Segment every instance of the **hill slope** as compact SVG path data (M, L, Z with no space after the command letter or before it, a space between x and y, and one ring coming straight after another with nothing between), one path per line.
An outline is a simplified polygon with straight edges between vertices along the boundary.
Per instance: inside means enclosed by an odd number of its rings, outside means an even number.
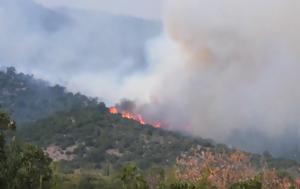
M82 107L95 103L95 99L89 98L80 94L75 94L67 92L64 87L58 86L50 86L47 82L40 80L34 79L33 76L22 74L24 73L17 73L13 67L11 67L6 70L0 71L0 104L4 110L12 114L12 116L22 127L22 123L35 120L46 117L51 114L58 111L67 110L71 109L73 107Z
M66 170L73 170L81 168L94 169L103 169L109 165L114 170L118 170L124 165L130 163L134 163L141 169L147 169L155 166L166 167L172 167L176 162L176 158L184 154L189 153L191 149L206 150L216 153L228 155L236 151L222 144L217 144L210 140L186 136L180 133L155 128L150 125L142 125L135 121L131 120L125 119L119 114L115 115L110 113L103 103L100 103L70 110L66 112L58 112L47 118L33 122L24 127L19 131L20 137L27 141L34 143L44 148L54 160L62 161L62 167ZM266 162L270 167L286 170L290 170L294 173L300 174L297 170L298 163L294 161L285 159L275 159L267 153L264 155L246 153L251 156L252 164L261 168L262 162Z
M195 138L171 131L156 129L149 125L141 125L136 121L125 119L119 114L114 115L109 113L108 109L104 103L99 103L96 99L92 99L80 94L74 94L67 92L62 86L49 86L46 82L35 79L31 76L15 72L14 68L8 68L7 71L0 71L0 101L3 110L12 112L13 118L19 121L18 135L25 141L32 142L44 148L54 160L60 161L62 166L67 170L72 170L80 168L95 169L102 169L109 165L117 170L123 165L130 162L136 163L142 169L146 169L155 165L163 167L170 167L176 162L176 158L186 152L193 148L207 148L214 152L229 153L235 150L220 144L215 144L213 141L200 138ZM282 159L273 159L268 154L268 161L271 166L285 168L285 169L298 166L296 162ZM257 163L264 157L252 153L253 162Z
M24 127L21 132L21 136L26 140L42 146L53 154L53 149L65 151L55 158L61 159L72 160L70 164L72 168L76 168L83 167L88 165L94 168L100 168L104 166L108 163L113 164L116 169L127 163L132 162L136 162L141 169L146 169L155 164L162 166L169 166L173 165L176 159L181 153L189 150L190 148L199 146L206 147L212 147L213 143L211 141L198 138L194 139L184 136L178 133L156 129L149 125L141 125L136 121L124 119L121 115L114 115L110 114L107 108L102 104L99 104L77 109L66 112L60 112L48 118L32 123L27 127Z
M12 116L19 124L18 135L28 142L32 142L51 151L58 160L73 160L65 163L71 165L68 167L76 168L90 164L94 167L101 167L108 161L118 167L122 164L132 161L138 163L140 167L147 168L153 163L167 166L173 164L176 158L180 153L188 150L193 146L212 146L212 141L201 139L193 139L182 135L178 133L156 129L149 125L143 126L137 122L125 119L120 115L111 115L104 104L80 94L74 94L66 91L64 87L58 86L51 86L45 81L33 79L33 76L17 73L12 66L6 70L0 72L0 102L2 110L10 112ZM69 153L67 149L73 146L74 149ZM64 152L59 154L58 150Z

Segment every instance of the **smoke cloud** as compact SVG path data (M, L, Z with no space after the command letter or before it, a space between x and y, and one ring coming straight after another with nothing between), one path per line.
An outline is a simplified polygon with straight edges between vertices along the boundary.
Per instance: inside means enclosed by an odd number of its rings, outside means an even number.
M171 0L166 2L166 10L164 20L167 36L157 40L150 49L152 60L156 61L157 69L165 73L158 79L160 82L154 91L160 101L157 106L169 112L167 118L174 126L179 121L185 120L191 127L192 133L232 144L253 150L259 151L268 148L279 155L282 151L282 147L288 148L292 147L295 153L299 154L300 150L297 145L300 141L299 123L300 119L300 88L298 84L300 67L300 46L299 40L300 24L297 20L300 15L300 2L295 0L267 0L263 1L255 0L250 1L230 0L225 1L219 0ZM283 143L283 139L290 141Z
M127 94L128 88L126 83L127 77L141 72L147 68L146 57L144 50L144 46L146 41L160 33L160 24L153 21L149 21L127 16L117 16L106 13L63 8L59 9L52 9L46 8L30 0L0 0L0 64L6 66L14 66L20 71L33 74L37 77L56 83L62 84L70 90L75 92L79 91L90 96L96 96L109 103L113 103Z

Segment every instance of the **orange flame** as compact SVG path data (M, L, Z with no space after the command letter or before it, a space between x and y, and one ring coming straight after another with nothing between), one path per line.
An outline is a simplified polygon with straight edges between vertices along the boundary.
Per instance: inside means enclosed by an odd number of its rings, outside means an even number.
M152 125L156 128L161 128L161 123L159 122L157 122Z
M138 122L143 125L145 125L145 122L143 117L139 114L136 115L132 113L126 111L122 113L122 117L128 119L134 120Z
M109 110L110 113L113 114L118 114L118 109L115 107L110 107Z
M145 125L146 124L143 117L141 116L143 115L138 114L137 117L138 122L139 122L143 125Z
M134 119L134 117L131 113L127 112L123 112L122 115L123 118L130 119Z
M124 112L120 112L123 118L131 120L134 120L138 122L142 125L143 125L147 124L144 119L142 115L140 114L136 114L126 111L122 111ZM115 107L110 107L109 110L110 113L113 114L118 114L119 112L119 110ZM155 128L161 128L161 124L160 122L156 122L153 124L149 124L151 125Z

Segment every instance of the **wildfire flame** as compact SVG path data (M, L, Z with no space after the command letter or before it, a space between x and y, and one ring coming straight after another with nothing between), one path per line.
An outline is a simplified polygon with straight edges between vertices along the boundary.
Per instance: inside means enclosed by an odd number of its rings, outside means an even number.
M118 112L117 108L114 107L110 107L109 110L110 113L113 114L118 114Z
M127 111L123 111L121 112L115 107L111 107L110 106L109 111L111 114L116 114L120 113L121 114L123 118L131 120L134 120L138 122L142 125L148 124L153 126L155 128L161 128L161 122L157 121L152 123L146 123L145 120L141 114L135 114Z
M156 122L152 125L156 128L161 128L161 122Z

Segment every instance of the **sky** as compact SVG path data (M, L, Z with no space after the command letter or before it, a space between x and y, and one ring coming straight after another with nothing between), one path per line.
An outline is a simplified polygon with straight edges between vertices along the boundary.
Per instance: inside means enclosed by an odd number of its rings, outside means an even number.
M106 11L117 14L121 14L130 15L143 18L159 20L161 18L162 0L35 0L35 1L47 6L52 7L67 7L79 9L96 10Z

